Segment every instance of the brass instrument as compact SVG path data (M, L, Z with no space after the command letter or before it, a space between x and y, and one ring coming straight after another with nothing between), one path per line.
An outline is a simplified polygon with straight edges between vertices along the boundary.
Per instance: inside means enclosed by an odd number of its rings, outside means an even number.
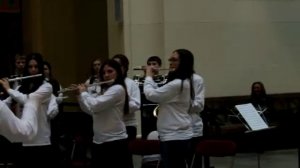
M158 105L154 108L153 112L153 116L156 117L158 116L159 110L159 105Z

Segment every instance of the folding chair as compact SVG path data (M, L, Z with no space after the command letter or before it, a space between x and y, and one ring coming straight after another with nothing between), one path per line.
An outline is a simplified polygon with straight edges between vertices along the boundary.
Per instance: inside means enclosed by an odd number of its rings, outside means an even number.
M160 149L159 140L154 140L138 139L134 139L136 140L131 140L129 143L129 151L134 155L141 155L139 156L149 155L160 154ZM156 168L158 168L160 165L160 160L158 160L156 166Z

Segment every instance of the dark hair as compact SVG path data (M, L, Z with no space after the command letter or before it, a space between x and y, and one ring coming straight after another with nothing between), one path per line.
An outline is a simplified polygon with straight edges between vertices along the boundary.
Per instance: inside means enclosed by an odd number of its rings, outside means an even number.
M179 64L177 68L173 71L170 71L168 74L168 78L167 83L175 79L182 79L181 90L183 89L183 80L188 79L190 80L190 84L191 98L194 99L195 95L193 85L193 78L192 78L194 71L194 57L192 53L189 50L185 49L178 49L174 51L173 52L173 53L177 53L179 57Z
M258 81L254 82L253 82L251 86L251 92L250 101L256 109L257 108L264 108L262 107L268 108L268 109L270 112L273 107L272 106L272 98L270 98L267 94L263 83ZM254 90L254 86L258 84L261 88L261 92L258 94L256 94Z
M15 56L15 61L18 60L25 60L26 59L26 55L24 55L17 53Z
M24 70L22 69L20 73L20 69L17 69L16 64L17 60L25 60L26 62L26 55L24 55L17 53L14 58L14 62L13 67L13 69L14 67L13 72L14 77L16 74L16 76L21 75L23 75L24 71L23 73Z
M104 77L103 76L104 72L104 68L106 65L110 67L111 67L116 70L117 74L117 76L113 84L111 85L104 85L106 84L101 85L101 92L102 92L107 89L111 86L117 84L122 85L125 90L125 99L124 110L124 114L128 114L129 112L129 102L127 90L125 82L125 77L123 75L120 63L119 63L113 59L109 59L104 62L103 63L101 67L99 72L100 80L103 81L104 81Z
M112 59L119 59L122 67L124 68L124 74L123 74L126 79L127 75L127 74L129 66L129 61L127 57L125 55L121 54L117 54L113 56Z
M48 67L49 71L49 77L48 81L52 86L53 90L53 94L56 96L58 96L58 92L60 89L60 85L57 79L55 79L52 73L52 67L50 63L46 61L44 61L44 65L46 65Z
M194 69L193 67L194 63L194 59L193 54L189 51L185 49L178 49L174 51L174 52L178 53L179 59L179 64L177 68L173 71L169 72L168 76L168 80L167 82L171 81L175 79L179 79L183 80L186 79L190 79L193 73L194 73Z
M259 81L255 81L257 82L253 82L251 86L251 97L255 97L259 96L262 97L266 97L267 96L265 88L263 83ZM261 94L260 95L256 95L254 91L254 86L258 84L259 86L260 84L260 86L262 90L261 89Z
M20 86L19 91L25 94L27 94L31 93L35 91L43 84L45 77L44 78L43 67L44 64L42 56L40 53L31 53L26 56L26 60L25 67L24 76L28 76L32 74L29 74L29 63L31 60L35 60L37 63L39 73L43 75L41 77L31 78L26 79L22 81L22 85Z
M52 72L52 67L50 63L46 61L44 61L44 65L46 65L48 67L49 71L49 77L52 78L53 77Z
M148 63L154 61L152 62L157 62L160 67L162 63L162 62L160 58L157 56L152 56L148 58L147 61L147 65Z

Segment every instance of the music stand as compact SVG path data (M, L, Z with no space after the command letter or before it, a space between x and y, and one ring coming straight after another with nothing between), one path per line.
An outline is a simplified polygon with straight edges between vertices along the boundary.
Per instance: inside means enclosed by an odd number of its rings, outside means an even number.
M266 122L255 108L251 103L246 103L248 104L244 104L236 105L235 107L239 112L239 116L243 118L245 122L242 122L245 126L248 130L244 133L257 133L264 130L267 130L275 127L269 127L267 123ZM258 151L257 154L258 168L260 168L260 156ZM242 120L240 117L240 120L242 121Z

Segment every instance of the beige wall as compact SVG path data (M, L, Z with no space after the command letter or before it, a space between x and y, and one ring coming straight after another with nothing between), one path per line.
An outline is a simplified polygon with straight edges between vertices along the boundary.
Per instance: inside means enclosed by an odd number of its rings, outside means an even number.
M118 18L122 20L118 20L115 15L115 4L115 0L107 0L107 7L108 29L108 39L109 57L111 57L115 55L115 54L124 53L124 34L123 23L122 18L124 17ZM123 10L119 11L121 14L122 17L123 15L122 16L122 11ZM120 5L122 8L122 3Z
M43 54L45 59L46 59L52 64L54 73L63 86L67 86L73 83L84 82L88 77L90 70L90 63L95 57L108 58L107 11L106 1L92 0L27 0L23 2L23 11L24 53L35 52L39 52Z
M221 0L217 1L199 0L124 0L124 22L125 52L130 56L131 66L140 65L144 65L148 56L153 54L162 56L164 60L164 65L167 66L167 59L172 51L178 48L186 48L192 51L195 56L195 70L204 77L207 89L206 96L208 97L238 95L250 94L250 86L253 81L259 80L265 83L267 91L271 93L300 92L300 70L299 65L300 59L299 55L300 51L300 1L292 0L287 1L283 0Z
M124 53L130 58L130 67L129 76L139 73L131 70L133 66L145 65L146 59L153 54L163 57L163 67L168 67L167 59L173 50L179 48L188 48L195 54L195 70L204 77L207 89L206 97L229 95L240 95L249 94L249 88L252 81L260 80L264 82L269 93L299 92L300 79L298 75L300 70L299 66L300 26L300 1L292 0L226 0L218 1L196 0L123 0L123 20L116 21L114 15L115 5L113 0L104 1L96 0L53 0L49 1L39 0L28 0L23 2L24 53L35 51L40 52L53 64L54 73L64 86L85 80L89 72L90 61L96 57L106 58L118 53Z
M147 57L146 56L158 55L160 56L164 54L163 49L164 49L163 44L164 37L163 36L163 25L162 4L163 4L161 0L141 1L120 0L123 7L122 10L123 16L121 21L115 19L115 0L108 1L108 16L109 56L111 57L118 53L123 53L128 57L130 61L129 76L133 76L135 74L141 72L133 72L132 68L136 66L145 65ZM138 8L134 7L138 5Z
M300 1L294 0L171 0L123 0L123 20L116 21L114 15L115 5L113 0L25 0L23 4L24 46L25 53L33 51L41 52L53 65L54 73L61 83L65 86L75 82L81 82L86 79L89 72L90 61L96 57L110 57L117 53L124 53L130 58L130 77L138 72L131 71L134 66L145 65L146 59L153 54L163 57L163 67L168 67L167 60L172 51L178 48L187 48L195 54L195 70L204 77L207 91L206 97L238 95L250 94L250 85L253 81L260 80L264 82L269 93L300 92L300 77L299 58L300 48Z

